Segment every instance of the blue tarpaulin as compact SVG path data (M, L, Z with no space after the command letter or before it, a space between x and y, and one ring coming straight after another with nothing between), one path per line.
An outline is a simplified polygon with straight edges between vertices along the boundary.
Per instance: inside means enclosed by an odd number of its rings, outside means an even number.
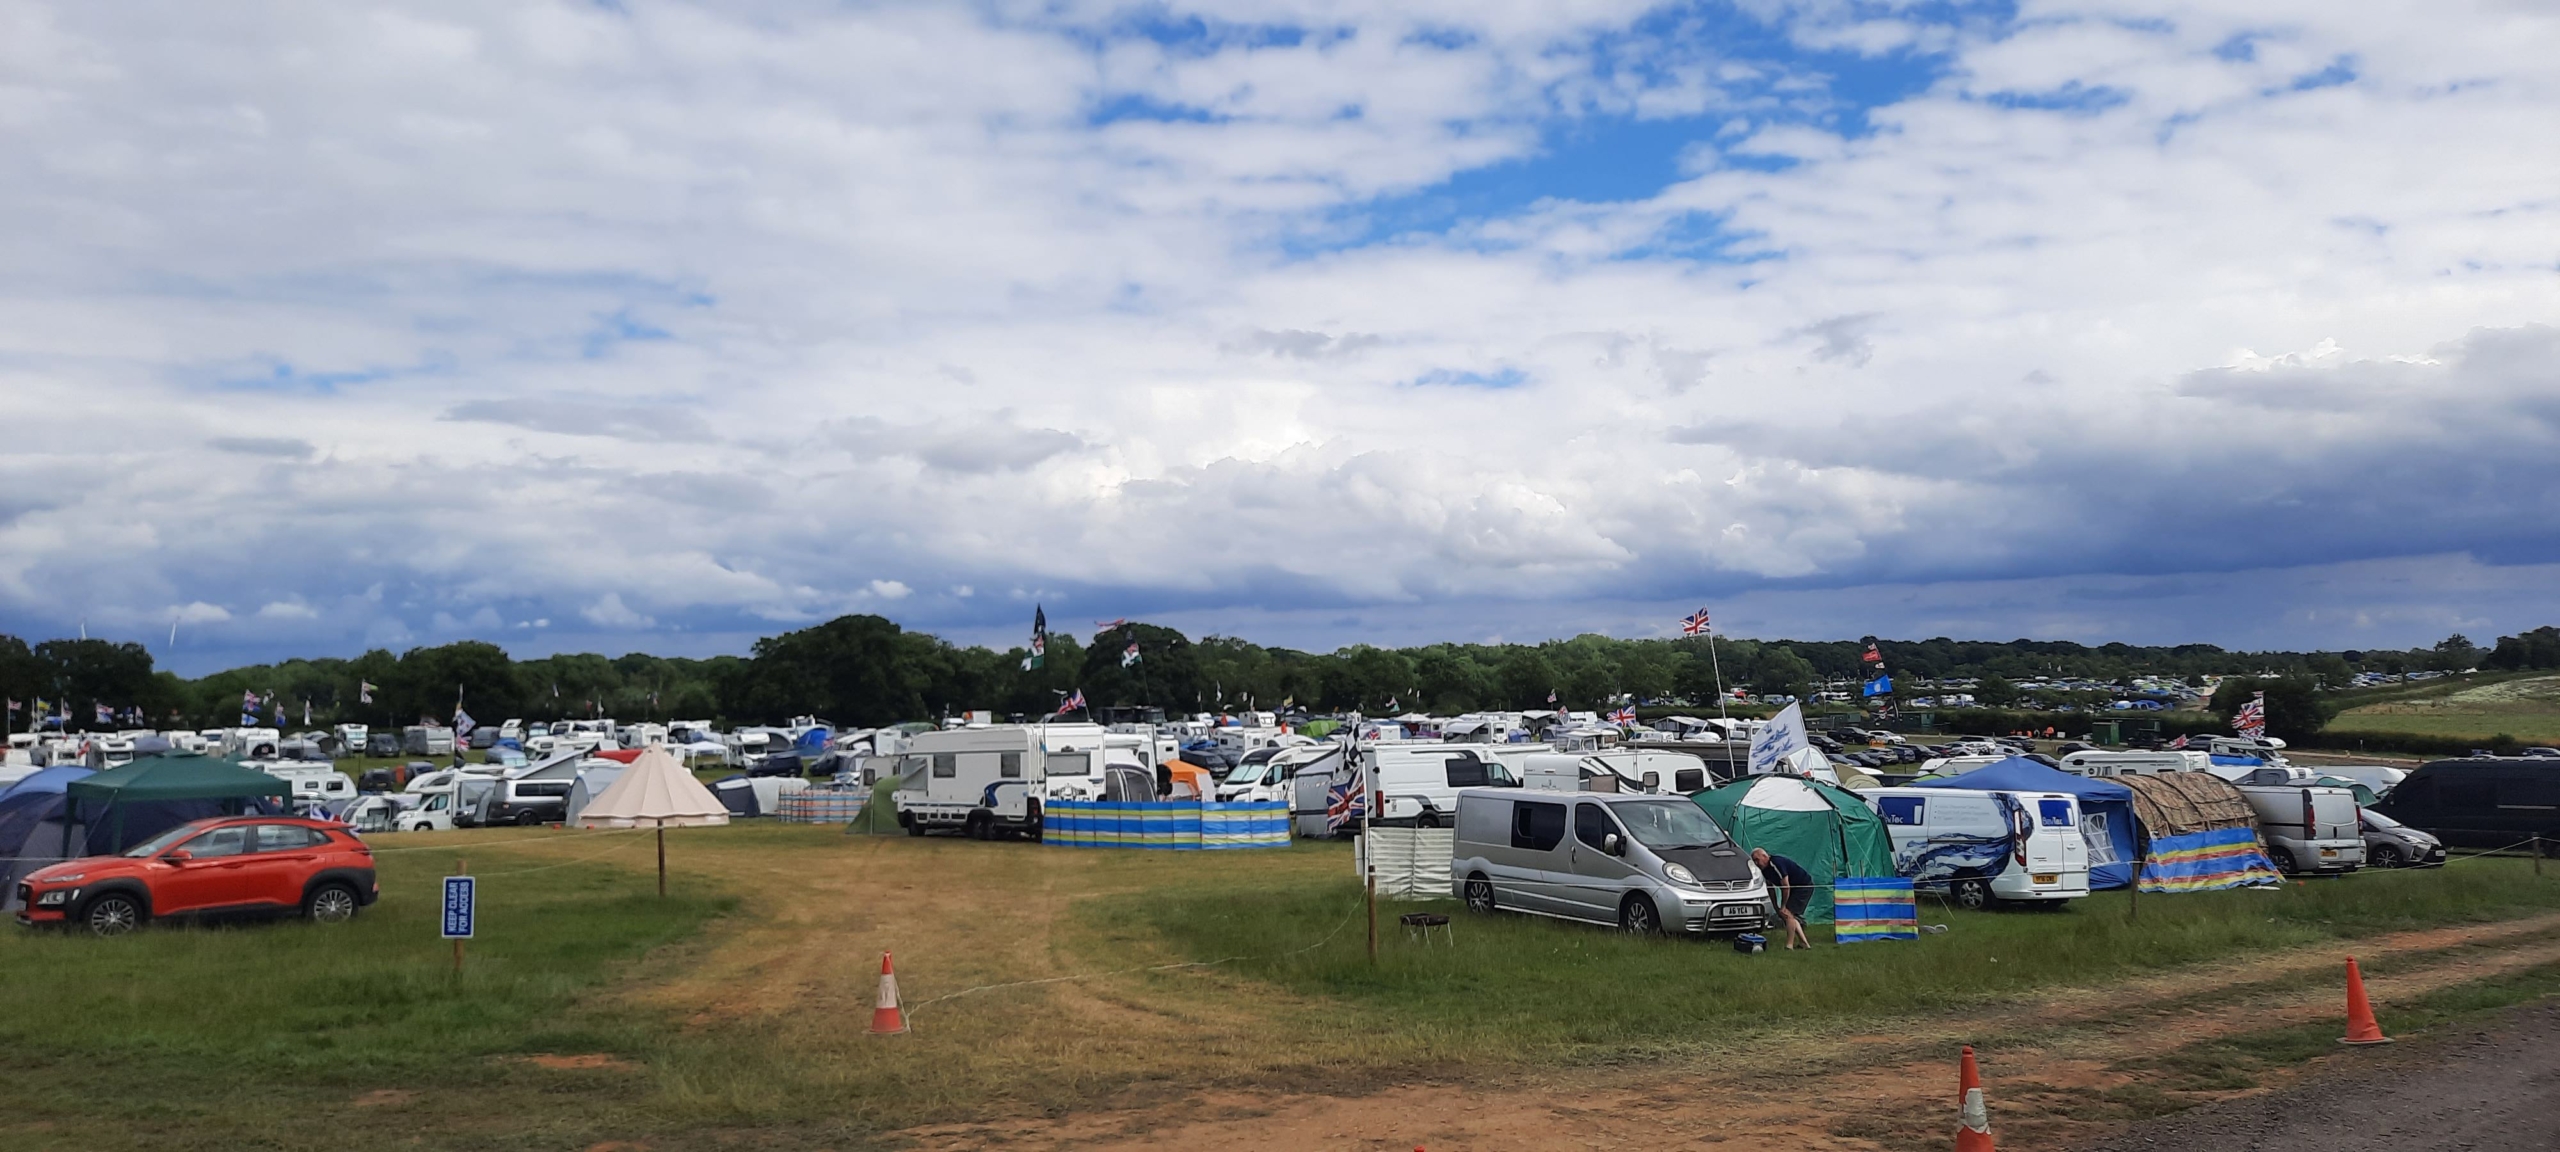
M2090 853L2090 883L2093 890L2130 886L2138 860L2131 790L2120 784L2071 774L2025 757L2011 757L1961 775L1913 782L1914 787L2023 792L2057 792L2076 796L2082 812L2082 830Z

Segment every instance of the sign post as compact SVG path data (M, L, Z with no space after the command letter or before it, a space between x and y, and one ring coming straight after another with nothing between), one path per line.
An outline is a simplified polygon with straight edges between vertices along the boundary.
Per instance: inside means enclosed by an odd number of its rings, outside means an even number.
M453 964L456 975L463 971L464 941L474 936L476 924L476 879L467 874L466 862L457 860L457 874L444 878L442 928L442 936L453 941Z

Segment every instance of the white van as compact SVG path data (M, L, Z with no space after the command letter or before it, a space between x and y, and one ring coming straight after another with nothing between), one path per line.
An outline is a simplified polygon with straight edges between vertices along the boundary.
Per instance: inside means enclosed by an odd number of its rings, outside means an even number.
M1367 745L1357 749L1361 767L1368 773L1369 787L1379 800L1373 822L1381 826L1450 827L1454 821L1460 789L1473 787L1520 788L1520 777L1502 761L1464 744L1416 743Z
M2213 767L2210 754L2200 751L2177 750L2126 751L2082 750L2067 754L2060 759L2062 770L2094 778L2158 774L2182 771L2207 771Z
M1220 802L1293 802L1297 795L1296 778L1309 772L1330 778L1341 761L1342 747L1339 743L1309 743L1304 745L1262 748L1247 753L1237 766L1229 770L1214 791Z
M1877 788L1860 793L1883 819L1893 842L1897 874L1911 878L1921 890L1947 892L1959 907L1979 910L2003 901L2026 903L2064 901L2089 895L2088 848L2082 836L2077 798L2065 793L2005 792L1939 788Z

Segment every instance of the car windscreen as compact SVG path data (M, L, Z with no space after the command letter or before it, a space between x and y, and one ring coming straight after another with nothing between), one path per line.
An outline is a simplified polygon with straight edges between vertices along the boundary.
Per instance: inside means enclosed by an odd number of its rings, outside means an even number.
M1609 810L1621 821L1636 840L1650 848L1661 850L1720 846L1729 842L1725 831L1696 804L1685 800L1635 802L1609 805Z
M196 824L186 824L163 832L123 852L123 856L131 858L142 858L157 855L199 829Z

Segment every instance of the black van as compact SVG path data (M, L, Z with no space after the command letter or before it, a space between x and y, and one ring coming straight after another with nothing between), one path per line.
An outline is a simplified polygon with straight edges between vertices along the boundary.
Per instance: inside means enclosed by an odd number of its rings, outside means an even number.
M2560 851L2560 762L2549 758L2505 757L2476 757L2428 762L2403 780L2372 808L2396 820L2434 834L2450 844L2484 847L2505 847L2542 836L2546 851Z

